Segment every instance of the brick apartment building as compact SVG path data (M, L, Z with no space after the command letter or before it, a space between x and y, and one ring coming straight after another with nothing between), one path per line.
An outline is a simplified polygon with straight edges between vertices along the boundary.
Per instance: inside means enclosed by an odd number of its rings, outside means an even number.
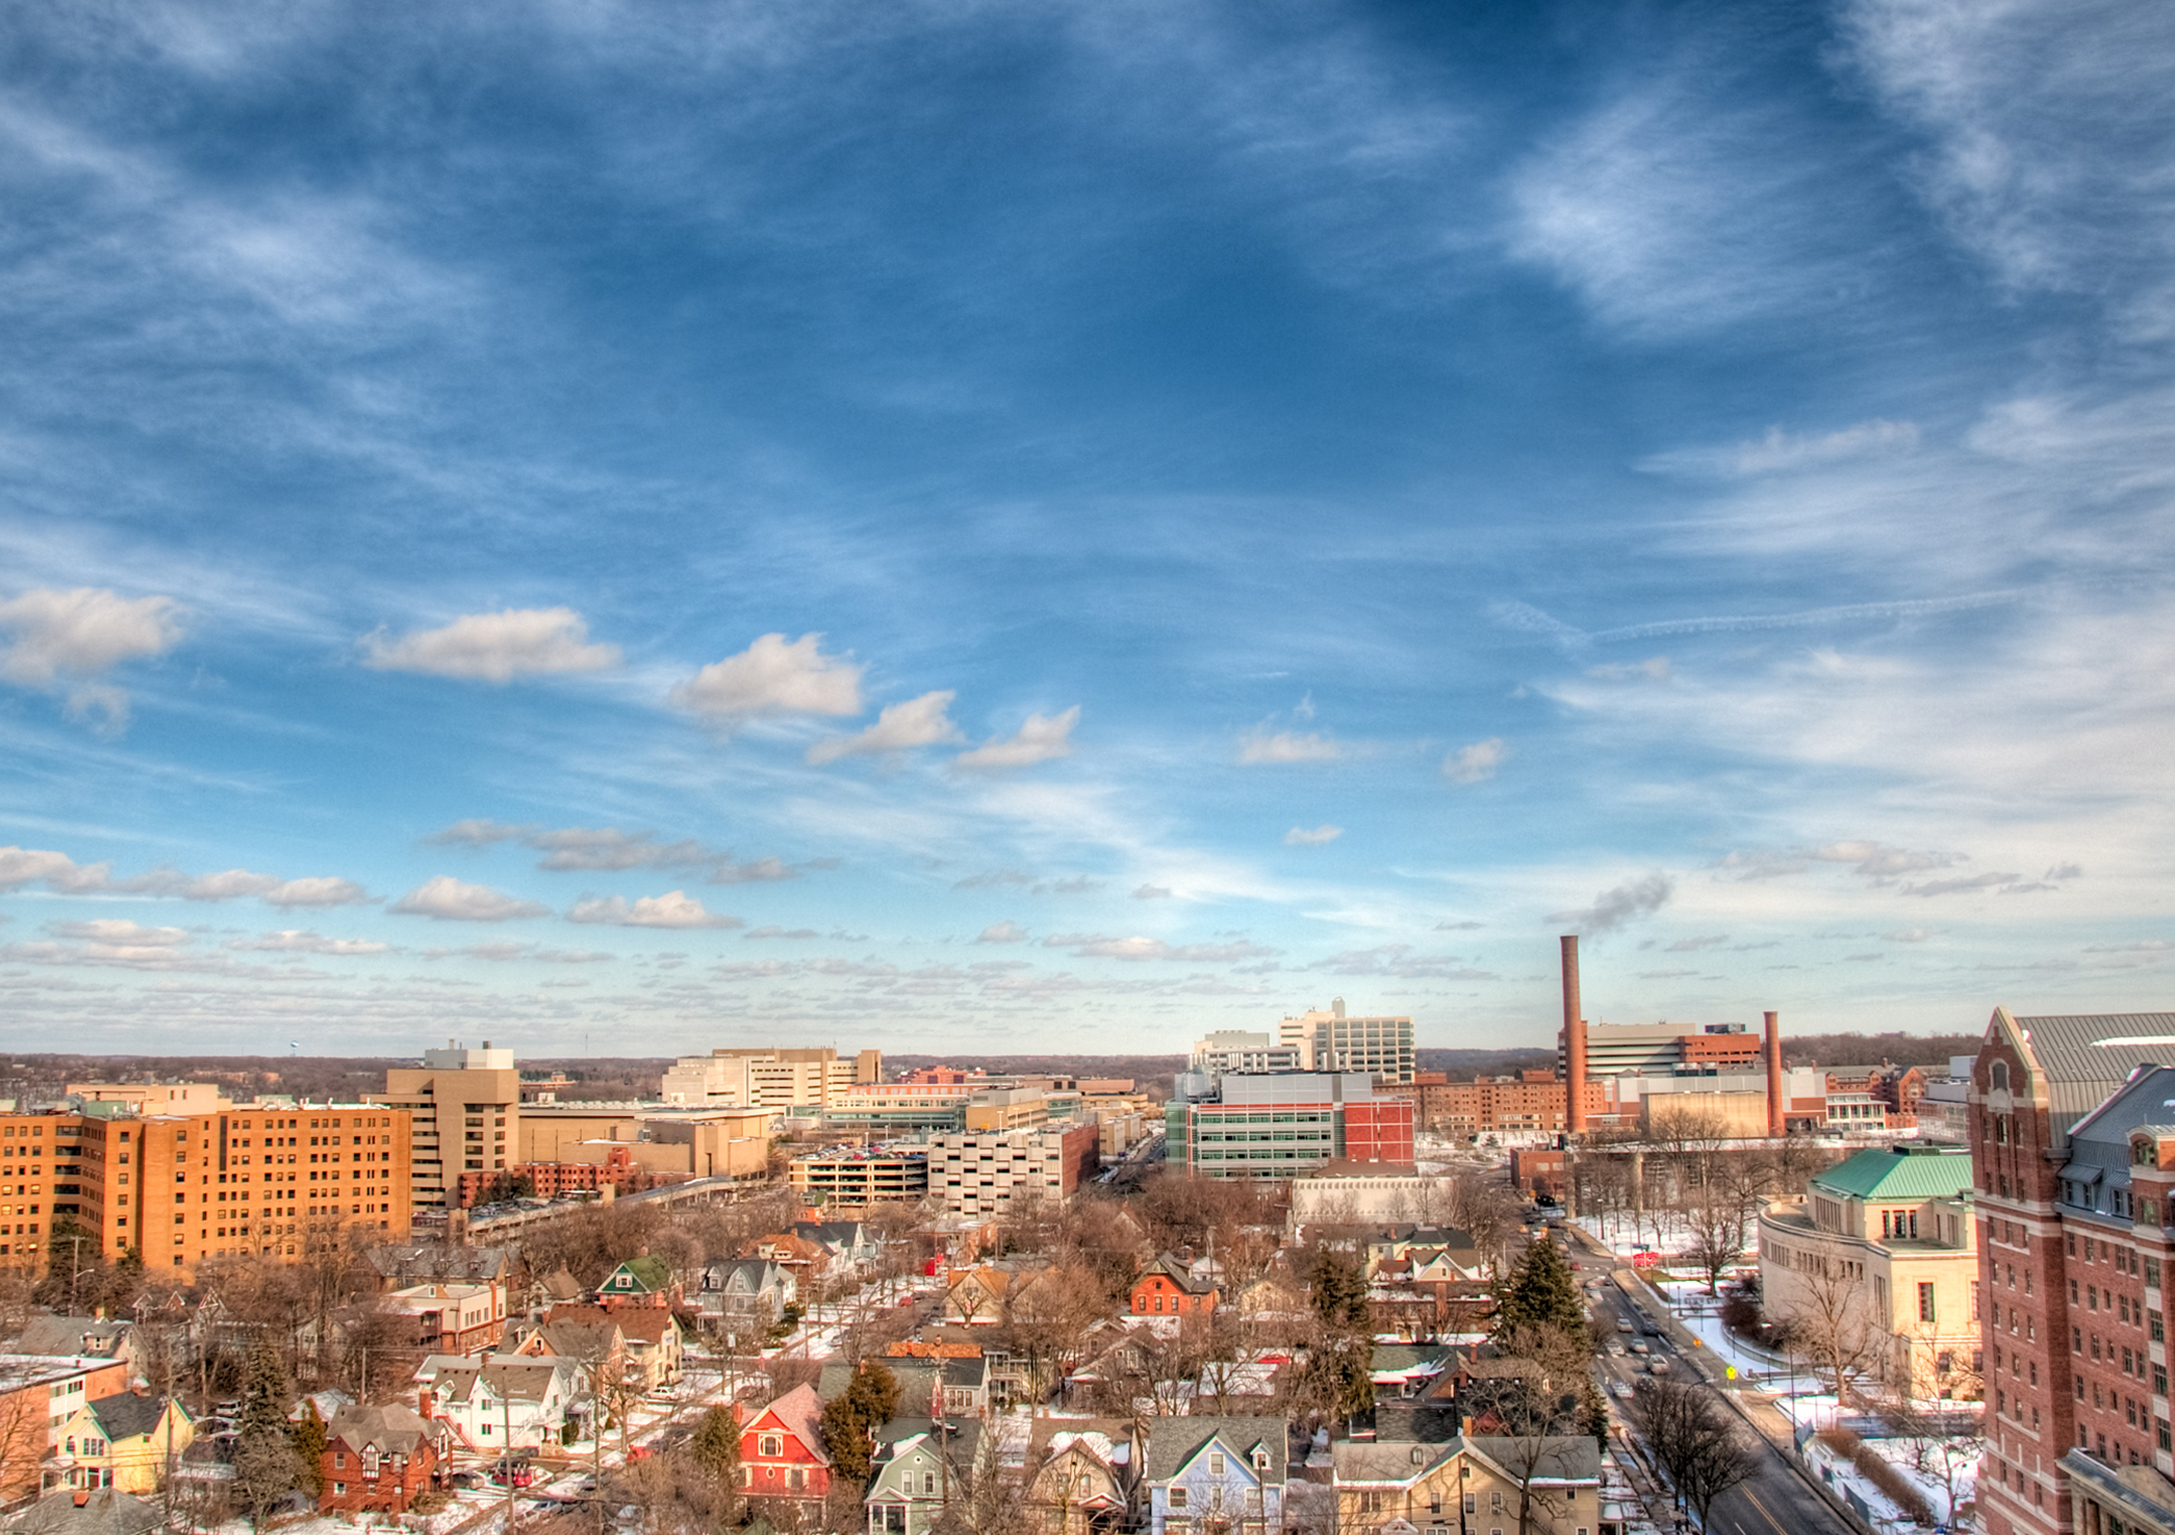
M1464 1137L1511 1132L1562 1133L1565 1128L1566 1095L1563 1080L1551 1070L1526 1070L1513 1077L1480 1078L1470 1082L1452 1082L1441 1072L1417 1072L1411 1086L1385 1085L1379 1089L1384 1095L1409 1097L1415 1105L1415 1124L1439 1133ZM1611 1109L1606 1081L1588 1080L1582 1087L1589 1121L1603 1118Z
M1997 1008L1973 1068L1969 1119L1979 1230L1986 1453L1978 1483L1981 1518L1989 1535L2101 1535L2111 1510L2133 1528L2140 1495L2175 1517L2163 1274L2175 1255L2175 1110L2175 1067L2175 1014L2015 1017Z
M409 1131L407 1113L381 1105L231 1105L217 1099L218 1108L172 1112L124 1101L85 1103L82 1112L0 1116L0 1265L42 1272L54 1220L69 1217L83 1230L86 1255L137 1253L148 1268L186 1279L206 1257L246 1254L290 1260L349 1230L367 1230L389 1241L406 1237L409 1227Z

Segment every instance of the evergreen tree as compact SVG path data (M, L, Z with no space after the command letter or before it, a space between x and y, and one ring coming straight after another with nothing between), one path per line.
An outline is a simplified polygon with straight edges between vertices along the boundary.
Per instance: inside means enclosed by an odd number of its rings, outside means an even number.
M864 1359L856 1368L847 1389L823 1408L822 1425L823 1439L841 1476L862 1482L870 1474L873 1432L896 1413L899 1390L897 1379L887 1368L872 1359Z
M315 1498L322 1498L325 1488L324 1457L329 1441L328 1428L313 1404L306 1404L302 1420L292 1426L291 1441L300 1465L302 1485Z
M1492 1333L1499 1343L1507 1335L1521 1330L1550 1329L1573 1338L1588 1336L1585 1306L1566 1260L1552 1240L1540 1239L1531 1242L1499 1294Z
M1372 1330L1366 1276L1357 1255L1326 1246L1316 1251L1309 1276L1311 1304L1326 1329L1337 1334L1366 1334Z
M708 1410L689 1442L689 1452L695 1464L717 1488L724 1489L738 1485L740 1430L731 1409L716 1405Z
M300 1484L302 1470L286 1417L289 1383L282 1355L268 1341L258 1341L246 1362L234 1460L233 1498L257 1529L281 1499Z

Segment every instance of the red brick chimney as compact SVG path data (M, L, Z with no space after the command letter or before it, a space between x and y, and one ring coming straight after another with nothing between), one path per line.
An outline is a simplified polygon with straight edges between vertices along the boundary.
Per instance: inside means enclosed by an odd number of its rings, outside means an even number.
M1586 1039L1581 1007L1577 935L1563 935L1560 939L1564 1020L1566 1094L1566 1131L1571 1134L1583 1134L1587 1128L1583 1091L1586 1079Z
M1779 1024L1777 1011L1766 1011L1764 1015L1768 1122L1769 1137L1780 1138L1786 1134L1786 1122Z

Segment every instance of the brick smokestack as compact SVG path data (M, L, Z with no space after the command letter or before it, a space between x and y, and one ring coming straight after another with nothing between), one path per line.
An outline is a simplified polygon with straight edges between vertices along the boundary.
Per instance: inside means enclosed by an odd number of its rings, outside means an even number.
M1577 935L1564 935L1560 938L1564 1021L1566 1092L1566 1131L1578 1135L1587 1129L1583 1092L1586 1079L1586 1048L1585 1025L1581 1010Z
M1780 1138L1786 1134L1785 1103L1783 1096L1783 1074L1778 1013L1767 1010L1764 1014L1768 1121L1769 1137Z

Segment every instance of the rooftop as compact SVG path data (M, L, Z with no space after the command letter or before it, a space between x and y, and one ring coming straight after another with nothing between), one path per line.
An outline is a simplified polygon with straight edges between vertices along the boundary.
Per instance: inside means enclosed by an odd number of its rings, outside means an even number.
M1919 1144L1899 1144L1894 1147L1861 1151L1813 1178L1810 1186L1826 1193L1856 1199L1909 1200L1956 1197L1968 1193L1972 1183L1971 1157L1964 1148Z

